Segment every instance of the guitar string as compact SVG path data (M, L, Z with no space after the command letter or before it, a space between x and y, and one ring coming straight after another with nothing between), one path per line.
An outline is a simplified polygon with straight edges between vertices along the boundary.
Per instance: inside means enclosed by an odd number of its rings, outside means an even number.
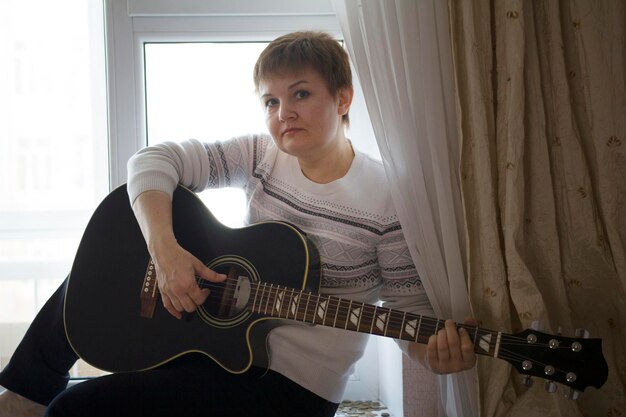
M394 317L391 309L360 302L356 302L340 298L312 293L305 293L288 287L284 287L262 284L253 283L257 288L263 286L265 294L261 295L264 301L258 301L260 305L267 304L270 298L275 299L278 294L288 292L292 292L291 296L292 300L294 295L306 296L308 298L307 303L310 303L310 298L314 298L314 301L318 306L319 300L333 302L337 304L334 308L337 310L336 317L341 323L345 323L350 318L351 312L344 306L346 314L342 314L340 305L343 303L355 304L355 307L360 307L363 313L361 317L371 324L371 320L380 316L380 313L386 313L390 315L389 324L393 319L396 324L406 321L405 318ZM424 316L417 315L412 313L407 313L411 319L421 319L420 328L436 330L442 329L445 321L440 319ZM307 311L306 304L304 309L300 304L299 309L293 316L294 319L307 322L310 321L315 325L316 317L314 311ZM472 326L457 323L457 327L465 327L467 331L479 329L492 335L498 334L497 332ZM508 338L512 341L520 341L520 344L527 344L526 339L521 338L514 336L508 336L503 334L502 338ZM210 284L202 285L220 289L225 286L218 283L209 283L209 281L204 281ZM404 312L396 311L400 315L404 316ZM298 319L299 313L302 313L302 319ZM277 315L281 319L282 310ZM284 318L289 318L289 310ZM259 314L261 309L266 310L259 307ZM368 310L372 310L371 314Z
M337 310L337 321L344 323L349 320L351 313L346 305L341 308L341 304L355 304L350 308L359 307L362 309L362 317L371 324L371 320L380 316L380 313L385 313L389 315L389 319L386 323L392 323L392 319L395 324L406 322L405 313L398 310L395 311L398 315L403 316L402 318L394 316L394 311L385 307L376 306L358 301L353 301L345 299L313 293L304 292L287 287L273 286L267 286L266 284L253 282L251 286L254 290L258 290L263 285L265 294L260 294L264 301L259 301L260 306L266 304L270 298L275 299L278 294L287 292L291 292L291 300L294 295L305 296L309 298L306 302L310 303L310 297L317 304L318 300L332 302L337 305L332 307ZM411 319L421 320L420 328L436 330L441 330L444 326L445 320L415 314L406 312ZM320 324L315 322L317 317L312 309L307 310L307 306L300 305L296 313L291 316L298 321L309 322L309 315L313 324ZM501 334L501 340L513 342L518 342L522 345L530 345L525 338L521 338L513 335ZM485 333L495 336L498 332L469 325L456 323L458 327L463 327L471 333L475 330L480 330ZM204 287L212 287L218 289L225 287L220 283L213 283L209 281L205 281ZM227 279L228 285L237 279ZM277 313L280 319L283 312L282 309ZM284 318L289 319L290 310ZM302 312L302 319L297 318ZM540 346L543 344L538 343L533 346ZM285 305L284 302L281 307Z
M397 328L406 322L406 316L419 322L416 336L410 340L421 343L419 339L420 335L427 340L429 336L444 328L445 320L409 313L396 311L403 318L395 317L391 309L325 295L300 291L293 288L258 282L251 282L251 293L262 290L261 298L258 302L257 313L268 314L266 310L270 301L275 302L277 297L280 293L290 298L288 303L282 303L279 312L274 314L274 306L270 311L279 318L291 319L308 323L327 325L327 317L321 318L320 322L316 321L318 317L313 309L309 309L308 305L313 297L314 304L319 307L319 301L327 301L329 305L325 307L330 310L330 302L336 303L335 314L331 314L333 325L338 321L344 325L344 330L358 331L375 334L374 329L382 330L374 325L373 321L383 313L388 314L388 318L385 322L387 327L391 325ZM529 360L534 364L546 367L542 362L507 349L505 346L520 346L538 348L549 348L549 344L541 343L531 344L524 338L508 334L500 333L500 346L497 357L501 358L520 361ZM497 336L498 332L464 324L456 323L457 327L463 327L470 333L474 333L479 340L474 342L476 352L487 354L476 346L484 335ZM232 291L236 291L237 278L228 278L220 284L201 279L200 286L204 288L221 289L232 287ZM307 297L307 304L303 307L298 303L297 310L293 314L291 309L287 306L286 316L282 317L284 305L293 303L294 296ZM349 320L354 308L361 308L360 322L352 328L348 328ZM361 323L364 319L370 326L370 331L361 330ZM352 307L343 306L346 314L341 313L341 305L346 303ZM565 373L567 371L555 368L555 371ZM570 349L560 346L555 349ZM488 347L491 352L491 342ZM482 336L477 332L482 331ZM330 327L340 327L334 325ZM422 335L422 331L427 335Z

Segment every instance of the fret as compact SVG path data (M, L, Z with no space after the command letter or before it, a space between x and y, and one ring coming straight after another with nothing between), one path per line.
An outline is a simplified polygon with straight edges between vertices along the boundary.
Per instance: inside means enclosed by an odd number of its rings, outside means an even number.
M280 311L284 310L285 314L285 318L288 319L289 317L291 299L293 290L289 288L285 287L283 293L283 305Z
M501 340L502 336L502 332L497 332L497 335L495 344L494 348L493 357L498 358L498 354L499 354Z
M373 332L374 325L376 321L377 311L378 306L374 306L374 310L372 316L369 332L371 335Z
M296 311L294 315L295 319L298 320L297 316L300 311L300 302L302 298L302 293L299 293L297 297L297 300Z
M363 304L363 306L361 314L361 318L359 322L359 326L358 331L367 333L371 333L371 321L373 320L373 316L370 312L374 306Z
M328 299L323 299L320 303L320 299L323 297L317 296L318 300L316 310L316 317L320 317L320 322L317 323L323 325L325 321L326 317L328 308Z
M256 304L259 291L259 285L257 284L255 289L253 286L254 296L252 307L251 310L254 312L256 312Z
M322 319L322 325L325 325L327 315L330 308L330 300L329 298L325 298L323 303L324 305L324 316Z
M420 316L418 321L417 328L417 333L415 341L417 342L419 338L421 331L421 326L423 318L423 316Z
M337 305L335 309L335 314L332 327L335 328L336 326L337 319L339 311L340 300L338 299L334 299L337 301Z
M360 306L358 310L358 318L356 326L356 330L359 331L361 324L362 317L363 315L363 311L365 307L365 304L361 303L360 302Z
M405 324L407 312L403 312L402 317L403 315L402 320L400 326L398 338L401 339L402 339L402 334Z
M260 306L262 302L263 290L262 285L264 285L260 283L256 283L256 291L254 304L254 308L253 312L260 313Z
M290 289L285 288L283 292L282 301L283 299L280 309L281 312L284 311L285 317L287 320L289 317L289 308L291 301L291 297L290 299L288 292L292 290L289 288Z
M277 313L276 317L280 318L283 311L284 307L287 303L286 302L286 290L284 289L281 290L279 284L276 288L276 290L275 294L276 294L274 302L275 309Z
M307 316L308 312L309 305L311 296L311 292L308 293L307 301L305 309L304 316L302 321L304 322L308 322Z
M423 318L433 324L427 324L423 335L419 328L420 326L421 328L422 318L424 317L420 317L417 336L418 336L415 341L426 344L431 336L437 334L439 330L445 328L445 322L438 319L431 318ZM422 338L421 340L419 339L420 335ZM431 332L427 329L432 329Z
M389 315L385 329L384 336L388 337L397 338L396 339L401 337L401 331L404 314L404 312L389 310Z
M348 319L347 321L351 324L349 330L359 331L360 323L362 315L363 307L363 303L355 303L354 302L355 306L351 306ZM348 330L348 325L347 328Z
M289 315L290 312L295 320L297 317L298 307L301 294L300 292L297 292L292 289L291 292L288 310L287 315L287 319ZM294 292L295 294L295 299L294 296Z
M320 301L319 296L314 297L316 298L315 308L313 314L313 318L312 323L315 324L316 324L316 318L319 314L319 305Z
M327 299L323 297L319 296L319 300L317 312L317 316L320 320L321 321L317 324L325 325L324 324L328 309L328 299Z
M265 314L267 315L267 309L270 302L271 297L272 293L273 284L270 284L268 295L265 306L264 313Z
M346 314L345 324L344 329L348 330L347 329L347 328L349 321L350 316L352 307L352 300L350 300L349 303Z
M381 331L380 335L386 336L387 329L391 313L391 311L390 310L385 308L382 313L378 315L376 323L376 327Z
M478 327L475 327L474 332L473 343L474 347L474 351L477 351L478 333L479 329Z
M258 313L263 313L263 306L266 302L267 293L266 295L267 284L263 283L262 286L262 290L258 306Z
M348 300L338 299L337 317L336 318L335 323L333 327L338 328L346 328L350 309L349 308L352 302Z
M445 329L445 320L437 319L437 326L435 334L436 333L438 333L440 329L441 330Z
M405 320L402 330L408 337L402 337L403 340L417 341L418 335L418 318L413 318L407 321Z
M284 299L284 291L280 291L280 286L276 286L275 289L274 294L274 298L272 301L272 311L270 315L280 318ZM276 311L276 314L273 313L273 311Z
M283 304L281 311L284 309L285 314L285 318L288 319L290 311L292 295L293 295L293 290L290 288L284 287Z

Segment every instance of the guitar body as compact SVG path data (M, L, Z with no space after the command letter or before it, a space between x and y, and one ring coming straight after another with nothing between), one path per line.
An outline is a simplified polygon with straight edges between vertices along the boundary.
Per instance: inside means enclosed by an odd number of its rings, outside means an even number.
M173 202L173 220L175 235L182 246L214 270L229 275L242 284L237 287L238 303L225 289L213 288L206 303L198 311L179 320L168 314L160 300L146 245L129 203L126 186L121 186L107 196L93 214L79 246L67 285L64 314L67 337L72 347L81 358L95 367L112 372L136 371L156 367L188 352L203 352L233 374L245 372L251 365L267 366L268 356L266 348L267 333L281 321L243 308L249 283L264 281L305 291L318 292L320 273L319 254L306 236L293 226L282 222L266 222L239 229L230 229L218 222L194 193L182 187L176 189ZM151 301L142 300L142 295L152 295Z

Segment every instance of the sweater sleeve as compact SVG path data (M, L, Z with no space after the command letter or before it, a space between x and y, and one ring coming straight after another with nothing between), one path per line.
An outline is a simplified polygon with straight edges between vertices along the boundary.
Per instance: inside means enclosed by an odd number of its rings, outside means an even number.
M150 190L156 190L164 192L171 197L177 185L181 184L196 192L209 188L232 187L244 188L251 175L254 165L253 159L255 154L259 154L258 147L266 142L265 137L245 136L231 139L223 142L203 143L194 139L179 143L167 142L144 148L131 157L128 162L128 191L131 205L141 193Z

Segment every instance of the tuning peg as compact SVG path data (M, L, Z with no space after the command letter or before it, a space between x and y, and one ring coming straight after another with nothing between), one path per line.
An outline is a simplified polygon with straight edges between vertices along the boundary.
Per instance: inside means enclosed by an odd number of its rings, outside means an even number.
M536 320L532 322L530 328L534 330L539 331L543 330L543 326L541 322L537 320Z
M574 400L574 401L578 399L580 394L580 392L570 387L564 395L567 399Z
M589 331L583 328L577 328L575 331L575 337L580 338L585 338L585 339L589 338L590 334Z
M556 335L561 336L562 334L562 328L560 325L557 329L556 333L555 333Z
M552 393L556 392L557 390L557 386L555 382L551 381L546 381L544 387L547 392Z
M524 375L522 378L522 382L526 387L530 387L532 386L534 382L530 375Z

